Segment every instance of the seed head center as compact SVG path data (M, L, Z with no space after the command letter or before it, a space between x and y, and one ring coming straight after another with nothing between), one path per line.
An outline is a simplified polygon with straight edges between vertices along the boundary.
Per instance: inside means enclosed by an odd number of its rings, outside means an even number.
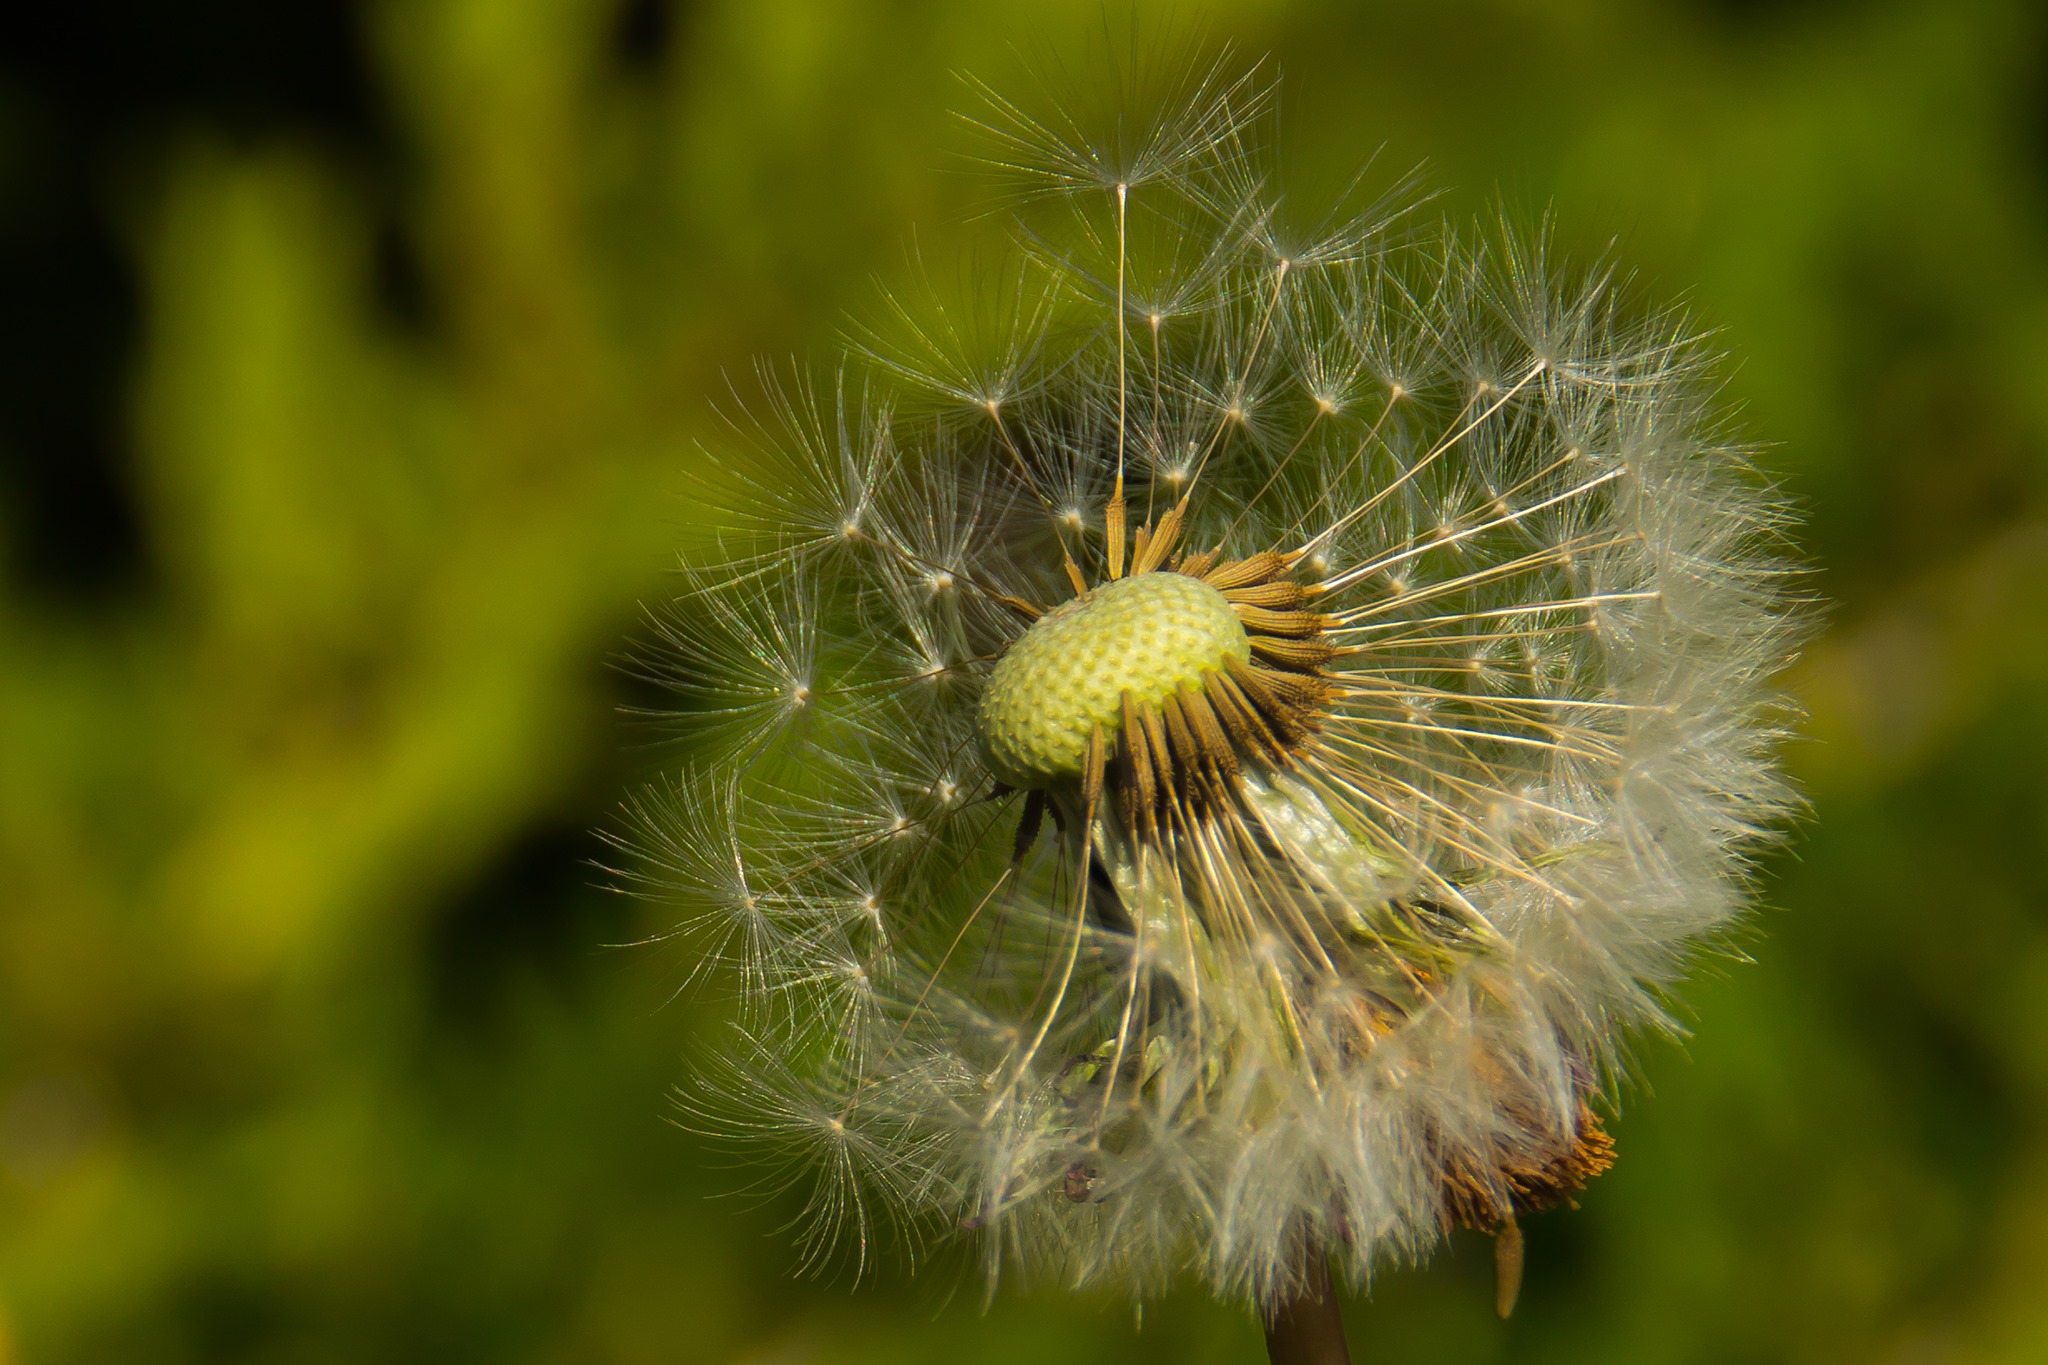
M978 725L982 748L996 776L1011 787L1035 791L1081 775L1091 731L1099 724L1108 738L1120 729L1124 692L1141 704L1157 705L1184 685L1202 688L1204 673L1250 659L1249 639L1232 606L1214 586L1172 571L1157 571L1104 583L1041 617L1014 643L994 667L981 702Z

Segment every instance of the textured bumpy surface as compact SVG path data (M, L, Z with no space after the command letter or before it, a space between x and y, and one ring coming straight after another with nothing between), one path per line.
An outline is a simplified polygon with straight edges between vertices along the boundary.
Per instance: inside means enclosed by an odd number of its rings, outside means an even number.
M993 670L981 704L978 732L994 773L1013 788L1036 789L1080 775L1091 729L1099 723L1108 737L1118 730L1124 691L1140 702L1157 704L1184 683L1199 688L1203 671L1221 668L1227 656L1245 662L1250 654L1248 639L1232 607L1218 590L1192 577L1161 570L1105 583L1049 612L1014 643Z

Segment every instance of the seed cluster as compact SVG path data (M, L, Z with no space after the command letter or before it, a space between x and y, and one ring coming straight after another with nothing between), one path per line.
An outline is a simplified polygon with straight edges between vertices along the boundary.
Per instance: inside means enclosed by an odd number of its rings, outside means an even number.
M1321 634L1333 621L1304 608L1308 590L1283 575L1293 567L1288 556L1268 553L1221 563L1210 553L1191 556L1176 564L1176 572L1195 577L1221 594L1248 635L1249 657L1227 659L1222 669L1206 673L1199 688L1183 687L1156 702L1134 696L1125 698L1116 764L1107 774L1127 835L1157 842L1163 830L1186 829L1208 810L1235 803L1241 764L1246 761L1284 769L1317 729L1331 692L1321 666L1338 652Z
M1327 1257L1356 1285L1390 1256L1420 1257L1453 1224L1497 1233L1505 1304L1518 1277L1516 1216L1565 1200L1611 1160L1601 1122L1632 1031L1660 1028L1688 956L1742 912L1750 854L1792 808L1773 754L1781 733L1769 680L1797 644L1778 506L1722 430L1704 354L1678 318L1622 308L1606 274L1567 278L1536 243L1392 229L1400 210L1373 204L1316 235L1292 235L1251 139L1262 88L1204 79L1144 132L1098 145L990 96L989 132L1036 213L993 355L961 348L953 315L870 349L871 374L765 382L766 411L703 476L717 534L665 634L667 668L705 732L702 762L630 811L642 876L739 987L738 1032L706 1059L691 1101L700 1122L756 1150L789 1147L818 1175L812 1248L869 1247L884 1216L929 1237L976 1236L993 1277L1019 1270L1150 1295L1195 1269L1221 1294L1271 1309L1314 1284Z

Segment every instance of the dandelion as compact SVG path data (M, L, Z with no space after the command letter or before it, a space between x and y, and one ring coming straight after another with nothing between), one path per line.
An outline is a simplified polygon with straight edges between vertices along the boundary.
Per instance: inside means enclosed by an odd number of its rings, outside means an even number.
M971 1238L988 1270L1150 1295L1188 1274L1264 1314L1277 1358L1330 1347L1333 1264L1354 1289L1383 1261L1418 1258L1457 1225L1497 1235L1503 1313L1519 1277L1519 1217L1570 1199L1612 1159L1602 1127L1632 1033L1673 1028L1668 989L1744 905L1749 861L1790 805L1772 758L1780 724L1768 681L1797 642L1780 534L1785 515L1720 425L1706 352L1679 317L1628 308L1610 270L1567 276L1534 240L1421 229L1399 195L1297 236L1269 186L1256 134L1268 88L1211 71L1138 135L1099 143L990 94L983 124L1027 221L988 342L957 308L907 306L829 381L762 371L763 399L707 470L701 496L720 535L663 626L669 675L705 728L699 766L628 807L638 879L680 902L736 989L737 1037L717 1047L690 1102L704 1120L814 1183L809 1250Z

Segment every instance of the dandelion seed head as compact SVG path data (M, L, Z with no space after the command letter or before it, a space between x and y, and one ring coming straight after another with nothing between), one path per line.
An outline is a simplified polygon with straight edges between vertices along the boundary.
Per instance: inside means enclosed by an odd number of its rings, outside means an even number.
M1741 914L1753 858L1795 807L1772 758L1788 718L1770 683L1801 638L1782 506L1725 433L1706 351L1678 317L1630 304L1610 266L1567 272L1538 235L1396 226L1414 196L1372 202L1305 231L1284 225L1257 132L1269 87L1216 69L1108 137L984 91L991 163L1032 217L985 320L954 304L893 298L829 380L762 371L760 398L732 421L736 449L705 472L718 546L694 560L650 660L705 735L704 765L636 801L626 815L642 888L664 898L736 998L737 1028L688 1101L694 1119L816 1181L805 1251L971 1237L994 1278L1045 1276L1150 1295L1193 1272L1220 1294L1269 1307L1301 1289L1313 1253L1330 1251L1355 1284L1386 1259L1421 1257L1454 1225L1492 1230L1571 1197L1613 1158L1603 1128L1631 1036L1670 1026L1666 1005L1689 960Z

